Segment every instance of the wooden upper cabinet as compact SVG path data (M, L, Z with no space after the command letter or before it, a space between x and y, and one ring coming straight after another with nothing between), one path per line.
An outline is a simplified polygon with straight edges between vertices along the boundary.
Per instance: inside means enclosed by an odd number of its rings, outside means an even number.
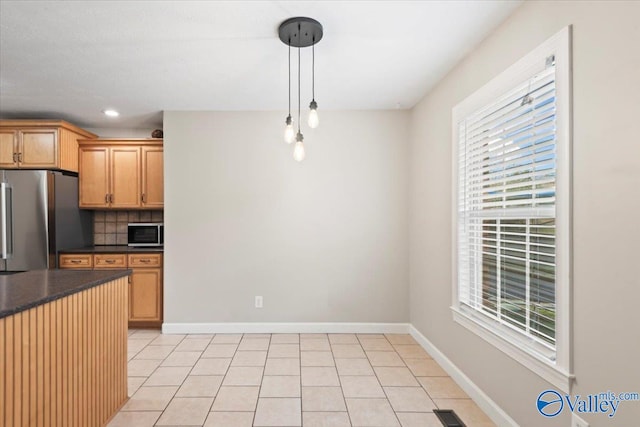
M110 170L111 174L110 187L110 208L137 208L141 207L141 193L140 182L141 176L140 153L140 148L135 146L117 146L111 148L110 158L111 162Z
M83 208L103 208L109 206L109 156L110 152L107 147L100 147L90 146L79 148L79 177L79 206Z
M18 165L22 168L38 168L42 169L49 168L56 168L58 164L58 146L57 141L58 133L57 129L31 129L19 131L19 141L21 141L21 148L18 155Z
M18 135L18 131L10 129L0 129L0 168L13 168L17 166Z
M79 204L81 208L94 209L102 208L123 209L163 209L163 155L162 140L154 139L93 139L95 140L80 140L80 170L79 177L80 193Z
M0 120L0 167L11 169L41 169L62 170L78 172L78 139L95 138L95 135L64 121L30 120Z
M142 203L144 208L163 208L164 202L163 153L163 147L142 147Z

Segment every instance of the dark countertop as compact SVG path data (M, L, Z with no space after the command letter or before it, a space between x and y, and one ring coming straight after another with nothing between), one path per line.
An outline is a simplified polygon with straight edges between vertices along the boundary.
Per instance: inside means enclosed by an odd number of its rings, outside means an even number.
M80 248L59 250L59 254L88 253L156 253L164 251L163 247L133 247L122 245L109 245L105 246L99 245L101 246L92 246Z
M39 270L0 276L0 319L20 312L108 282L131 274L131 270Z

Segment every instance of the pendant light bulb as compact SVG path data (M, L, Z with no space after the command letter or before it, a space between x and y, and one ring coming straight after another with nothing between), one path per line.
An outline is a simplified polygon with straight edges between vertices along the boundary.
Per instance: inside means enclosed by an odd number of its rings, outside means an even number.
M291 116L289 115L286 119L286 125L284 133L284 138L285 142L289 144L293 142L295 139L295 133Z
M317 104L315 100L311 100L313 101L310 104L310 109L308 119L308 124L310 128L314 129L318 127L319 123L319 119L317 109Z
M296 161L301 162L305 157L305 151L303 143L303 135L299 132L298 131L296 138L296 142L294 150L293 156Z

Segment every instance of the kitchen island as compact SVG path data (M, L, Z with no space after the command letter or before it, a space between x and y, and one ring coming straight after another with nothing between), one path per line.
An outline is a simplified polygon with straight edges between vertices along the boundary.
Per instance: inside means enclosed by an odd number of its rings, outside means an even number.
M39 270L0 277L0 425L11 426L25 425L44 426L103 426L127 399L127 334L128 270L77 271L63 270Z

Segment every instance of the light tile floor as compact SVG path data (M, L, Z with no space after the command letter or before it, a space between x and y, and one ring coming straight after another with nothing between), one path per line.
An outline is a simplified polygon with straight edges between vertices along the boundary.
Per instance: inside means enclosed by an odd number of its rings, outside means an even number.
M495 425L429 355L408 335L354 334L228 334L206 335L166 335L150 330L129 330L129 400L110 423L110 427L181 426L233 427L250 426L324 426L328 427L363 426L442 427L432 409L454 409L468 427L486 427Z

